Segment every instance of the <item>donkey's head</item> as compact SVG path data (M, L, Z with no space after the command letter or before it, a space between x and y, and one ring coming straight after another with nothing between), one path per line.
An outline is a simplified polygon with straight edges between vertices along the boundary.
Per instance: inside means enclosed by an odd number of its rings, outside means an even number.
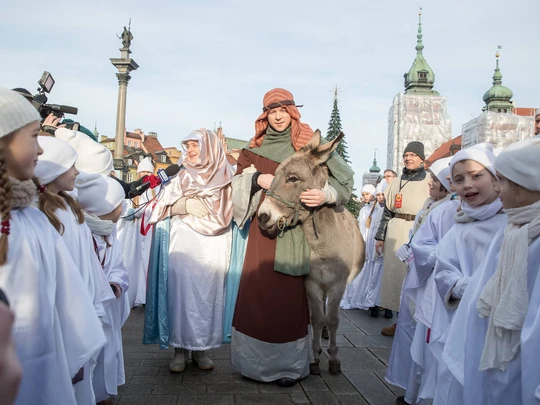
M309 209L300 202L300 194L309 189L319 189L323 188L328 178L328 170L325 164L344 136L343 132L332 141L323 145L320 144L321 137L320 131L316 130L311 140L301 149L292 156L281 163L275 173L274 179L264 201L259 208L258 214L259 226L273 237L284 227L293 226L304 221L309 216Z

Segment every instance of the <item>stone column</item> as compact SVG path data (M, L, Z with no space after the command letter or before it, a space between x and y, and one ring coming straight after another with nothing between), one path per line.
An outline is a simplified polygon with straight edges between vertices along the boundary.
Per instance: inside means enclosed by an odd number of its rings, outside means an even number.
M116 133L115 138L115 148L114 159L123 159L124 143L125 120L126 112L127 86L129 81L131 77L128 73L117 73L118 80L119 84L118 99L117 110Z

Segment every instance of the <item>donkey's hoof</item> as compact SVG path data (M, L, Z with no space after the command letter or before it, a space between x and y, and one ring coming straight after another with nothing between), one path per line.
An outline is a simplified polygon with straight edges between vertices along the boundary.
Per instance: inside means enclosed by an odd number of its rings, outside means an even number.
M319 364L315 363L311 363L313 364L310 364L310 373L313 375L320 375L321 373L320 367Z
M329 373L333 375L340 374L341 372L341 362L338 360L334 360L336 361L329 361Z

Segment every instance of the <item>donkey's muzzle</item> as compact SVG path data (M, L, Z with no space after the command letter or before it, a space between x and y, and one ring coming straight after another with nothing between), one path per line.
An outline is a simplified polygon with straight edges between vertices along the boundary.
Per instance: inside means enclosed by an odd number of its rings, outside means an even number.
M264 212L258 214L258 219L259 225L262 229L266 229L265 230L269 228L269 222L271 218L272 217L268 214Z

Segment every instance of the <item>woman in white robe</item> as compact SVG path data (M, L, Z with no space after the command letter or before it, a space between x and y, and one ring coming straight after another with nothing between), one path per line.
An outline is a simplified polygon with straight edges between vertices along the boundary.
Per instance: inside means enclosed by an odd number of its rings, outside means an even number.
M96 313L102 320L106 316L105 307L115 299L107 280L94 251L91 232L84 220L84 214L79 204L66 193L73 191L78 172L74 165L77 158L77 152L67 143L54 137L44 136L39 136L39 143L45 152L40 156L35 172L36 176L45 189L39 194L38 207L46 216L62 237L87 288L88 293L93 302ZM84 374L85 378L74 386L76 398L79 405L87 404L92 405L96 403L93 387L92 377L96 362L97 356L84 366Z
M106 306L106 315L103 320L103 328L107 337L107 344L99 355L94 373L94 389L97 401L102 401L113 395L117 395L118 391L117 387L125 383L122 337L121 329L128 317L130 311L127 294L129 283L129 276L123 264L121 247L116 238L116 224L122 212L122 202L124 198L124 190L116 180L99 174L89 174L81 172L78 177L77 186L79 202L85 211L85 221L92 232L92 241L95 252L105 275L116 298L113 302ZM104 197L95 198L100 195Z
M183 170L168 184L153 213L151 222L156 222L166 217L170 217L167 294L168 300L168 343L175 348L175 354L169 368L170 372L184 372L191 351L193 360L200 369L209 370L215 368L212 360L208 357L207 350L221 347L223 339L223 315L225 295L225 281L230 258L231 245L232 197L231 183L234 173L226 158L221 142L211 130L198 129L182 140L183 158Z
M436 374L433 396L434 404L462 404L462 386L441 360L454 312L467 286L468 278L472 276L483 259L493 234L504 227L507 219L502 210L502 205L498 197L498 185L494 165L495 158L491 144L478 144L473 147L459 151L452 159L450 167L453 183L461 199L461 209L455 216L456 223L445 236L439 244L436 251L435 282L439 294L435 302L429 347L438 363L432 367L431 372Z
M366 241L368 230L366 222L375 204L376 204L375 199L376 190L374 186L370 184L367 184L362 187L361 192L362 198L365 205L361 209L357 218L362 237ZM355 294L355 285L354 280L347 285L342 299L340 305L341 308L346 309L351 309L355 308L352 304L353 297ZM358 279L358 275L355 279Z
M153 233L153 226L149 224L150 218L157 193L155 189L149 188L143 194L130 200L124 200L124 213L117 225L117 238L122 247L124 265L129 274L130 283L130 287L127 293L129 302L130 308L140 305L144 305L146 301L146 290L147 276ZM137 168L137 173L140 179L145 176L154 174L154 167L150 157L145 157L139 164Z
M378 229L379 224L384 208L385 201L384 194L387 184L384 179L376 188L376 200L371 209L365 223L367 228L367 232L365 240L366 250L366 257L363 269L353 282L353 295L351 299L351 307L366 310L371 309L373 317L379 317L380 292L381 288L383 257L376 252L374 236Z
M105 337L83 280L58 232L51 226L45 215L30 205L36 198L36 186L33 181L35 163L42 152L37 140L40 118L38 113L26 99L11 90L0 88L0 213L1 218L0 243L0 288L5 292L15 316L13 335L17 356L24 371L16 404L57 404L76 405L76 400L72 380L82 368L105 345Z
M471 278L456 313L443 354L443 360L453 374L464 387L463 403L479 405L490 404L536 404L535 390L540 382L540 364L538 360L538 345L540 341L540 280L538 276L540 264L540 178L529 175L540 168L538 157L540 150L540 139L528 139L510 146L497 157L495 164L499 179L500 194L504 209L508 216L508 223L504 231L499 231L493 239L482 264Z

